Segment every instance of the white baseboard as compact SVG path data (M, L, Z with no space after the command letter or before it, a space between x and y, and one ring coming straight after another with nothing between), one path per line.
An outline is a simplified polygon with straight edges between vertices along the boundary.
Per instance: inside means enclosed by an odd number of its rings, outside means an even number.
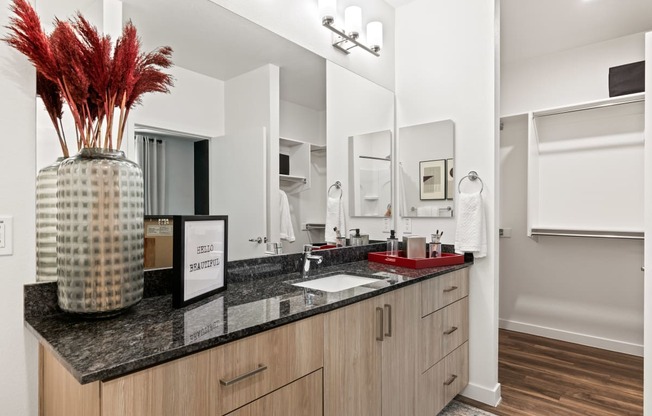
M498 406L501 400L501 386L499 382L491 389L475 384L469 383L464 390L459 394L470 399L478 401L494 407Z
M643 345L635 344L627 342L588 335L525 323L500 319L499 322L499 327L505 329L559 340L584 345L603 349L643 357Z

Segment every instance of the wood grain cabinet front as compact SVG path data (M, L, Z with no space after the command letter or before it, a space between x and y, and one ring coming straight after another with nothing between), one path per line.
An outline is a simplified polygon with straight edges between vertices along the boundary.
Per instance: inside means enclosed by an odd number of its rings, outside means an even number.
M217 348L210 352L212 383L211 390L217 399L217 414L223 415L295 380L323 367L324 335L322 314L313 317L258 334Z
M112 380L80 385L52 355L41 347L41 390L40 416L214 416L223 415L233 411L319 370L323 367L323 314L312 317L211 349ZM283 398L290 392L309 393L315 397L304 397L302 406L317 400L320 409L322 400L321 377L319 372L319 392L313 381L305 381L306 386L293 387L272 397L276 407L283 406ZM296 403L285 402L289 410ZM296 413L310 416L314 413ZM260 403L268 403L270 397ZM252 405L251 409L256 409L258 405ZM262 413L241 413L246 414L266 414Z
M288 416L292 415L301 416L323 416L322 387L323 378L321 369L304 377L230 413L226 416Z
M467 267L423 282L421 284L421 316L425 316L442 308L464 297L468 296L469 292L469 271Z
M420 351L420 372L423 373L459 346L469 338L468 317L468 296L457 301L431 314L424 317L420 320L420 329L419 333L421 338L419 343Z
M429 369L419 377L417 398L416 415L421 416L436 416L468 383L468 342L466 342L454 351Z
M326 344L324 360L324 412L326 416L378 416L413 415L415 402L416 362L417 349L415 343L419 321L419 285L413 285L327 313L324 322Z

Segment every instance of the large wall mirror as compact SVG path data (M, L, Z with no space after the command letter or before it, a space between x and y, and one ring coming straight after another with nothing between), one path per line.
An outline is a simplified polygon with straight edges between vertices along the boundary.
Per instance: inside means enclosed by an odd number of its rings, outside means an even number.
M145 51L164 45L172 46L174 67L170 70L176 81L171 93L145 96L142 105L132 111L129 120L128 139L121 149L134 161L150 160L148 171L152 170L149 188L153 192L150 215L209 214L229 215L229 261L264 256L268 248L265 242L280 242L284 253L300 252L304 244L324 242L327 187L327 159L333 155L340 157L348 152L347 144L327 148L326 60L286 39L208 0L93 0L41 0L35 5L45 23L54 17L67 18L79 10L93 23L116 38L122 24L131 20L137 28ZM55 160L58 145L46 114L38 103L37 169L46 166ZM292 230L281 229L281 215L289 215ZM108 10L114 6L121 12L118 23ZM340 124L335 113L329 122ZM154 160L158 169L151 169Z
M435 122L399 128L399 151L398 178L401 190L399 196L401 217L454 217L454 198L456 185L454 179L454 124L451 119Z

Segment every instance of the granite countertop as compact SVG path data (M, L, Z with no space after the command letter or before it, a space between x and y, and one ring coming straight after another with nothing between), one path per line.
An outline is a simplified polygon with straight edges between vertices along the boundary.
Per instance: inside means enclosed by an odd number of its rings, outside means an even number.
M429 278L470 266L471 261L460 265L415 270L371 262L365 260L318 268L312 271L311 279L344 272L356 275L381 279L377 282L334 293L330 293L292 286L292 282L301 281L299 273L289 273L258 279L228 281L226 291L181 309L173 309L171 294L146 298L122 315L110 319L92 320L61 313L44 316L25 316L25 324L36 336L59 360L81 384L114 378L196 352L220 345L317 314L322 313Z

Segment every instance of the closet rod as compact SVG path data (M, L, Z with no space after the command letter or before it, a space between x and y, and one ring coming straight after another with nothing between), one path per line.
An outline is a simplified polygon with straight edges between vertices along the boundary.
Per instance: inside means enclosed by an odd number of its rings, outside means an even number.
M553 112L546 112L543 114L533 114L533 118L540 117L544 117L564 114L589 110L629 104L646 101L644 97L639 97L631 100L619 102L614 102L598 104L591 105L586 107L564 110Z
M384 158L380 157L379 157L360 155L359 158L366 159L376 160L385 161L391 161L391 158L388 156Z
M596 238L625 239L629 239L640 240L644 239L644 232L605 231L574 230L570 229L546 229L534 228L530 231L532 236L550 236L573 237Z

